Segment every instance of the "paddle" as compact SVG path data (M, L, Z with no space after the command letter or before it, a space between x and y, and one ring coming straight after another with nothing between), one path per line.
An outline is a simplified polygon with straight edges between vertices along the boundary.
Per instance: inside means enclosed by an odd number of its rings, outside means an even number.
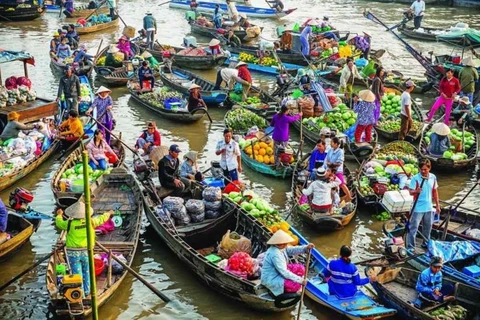
M95 55L95 58L97 57L101 49L101 47L103 43L103 38L102 38L99 45L97 49L97 51ZM96 60L98 59L94 59ZM96 63L95 64L96 66Z
M171 0L169 1L167 1L158 5L159 6L161 6L169 3L173 1Z
M89 21L87 20L94 14L96 14L98 9L105 4L106 4L106 1L104 1L100 3L95 10L88 15L85 19L85 21Z
M301 310L302 305L306 287L306 283L305 285L302 285L302 289L301 296L299 303L298 313L297 316L297 320L300 320L300 316ZM304 281L307 280L311 255L311 249L308 249L308 252L306 264L306 268L304 276Z

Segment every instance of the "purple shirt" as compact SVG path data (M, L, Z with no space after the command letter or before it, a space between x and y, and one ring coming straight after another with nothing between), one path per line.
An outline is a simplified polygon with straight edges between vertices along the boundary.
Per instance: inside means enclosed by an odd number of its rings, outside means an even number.
M111 121L113 117L111 111L106 109L108 106L112 106L113 102L112 97L108 96L104 99L103 99L99 96L97 96L93 102L92 106L91 106L93 110L93 108L97 108L97 120L102 123L107 123Z
M286 114L280 115L278 113L273 116L273 118L270 125L274 127L273 135L272 137L274 141L279 141L284 142L289 140L289 124L296 121L300 119L300 114L297 114L293 116L287 115Z

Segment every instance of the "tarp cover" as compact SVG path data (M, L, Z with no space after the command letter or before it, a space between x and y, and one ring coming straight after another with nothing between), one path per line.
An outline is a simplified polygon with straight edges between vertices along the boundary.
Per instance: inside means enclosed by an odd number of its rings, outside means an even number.
M24 51L18 52L14 51L4 50L0 48L0 63L5 63L19 60L20 61L25 61L30 64L33 65L35 64L34 57L30 54Z
M444 263L467 259L468 258L480 254L480 243L473 241L438 241L430 240L428 244L428 254L430 257L435 256L440 256Z
M437 38L443 40L448 41L452 41L464 38L464 37L474 44L479 43L480 43L480 31L479 31L472 29L467 29L464 31L453 31L443 34L437 35Z

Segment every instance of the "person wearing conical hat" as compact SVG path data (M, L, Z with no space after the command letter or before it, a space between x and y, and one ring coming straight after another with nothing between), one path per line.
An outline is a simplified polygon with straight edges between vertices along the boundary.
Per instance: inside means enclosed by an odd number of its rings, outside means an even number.
M65 243L68 261L71 269L71 274L78 274L82 275L83 288L84 298L90 294L90 284L89 267L87 247L87 235L85 215L86 215L85 204L82 200L80 200L66 209L65 212L66 220L64 217L64 213L62 209L58 209L56 212L55 224L60 229L66 231L66 243ZM102 225L110 219L114 214L113 209L100 215L91 218L92 227L95 228ZM93 215L94 211L90 206L90 214Z
M372 138L372 130L375 123L375 108L376 110L375 99L376 99L375 95L372 91L368 90L361 90L358 95L360 100L355 104L353 109L357 114L357 118L356 122L357 126L355 132L355 143L366 142L371 144ZM362 142L362 136L365 132L365 138Z
M460 98L458 102L458 106L454 109L452 113L457 121L457 125L461 126L465 123L467 125L471 125L474 118L475 120L476 116L476 113L472 104L468 96L464 96Z
M460 85L462 89L460 93L461 96L467 96L472 104L473 102L473 98L475 90L476 83L479 79L479 75L476 68L472 57L465 57L462 61L463 68L460 70L459 75Z
M287 245L295 241L288 233L280 229L268 240L267 244L270 245L266 252L263 262L261 277L261 284L265 286L274 296L278 296L284 293L285 280L290 280L303 285L307 285L303 278L288 270L287 266L289 263L289 257L305 253L315 247L311 242L307 245L299 246L289 246Z
M188 151L184 156L184 161L181 165L180 168L180 177L192 180L202 181L203 179L202 173L198 171L197 160L197 152L192 151Z
M216 57L217 53L219 55L223 54L222 49L221 51L220 43L221 43L218 39L212 38L208 45L211 52L214 57Z
M200 86L196 84L192 84L189 88L188 109L190 112L198 108L207 108L207 106L203 99L201 94L200 92L201 88Z
M96 109L97 120L104 126L99 126L99 128L103 133L107 144L110 144L111 140L111 136L110 132L113 130L113 126L114 120L112 112L113 106L113 100L110 95L111 90L103 86L102 86L94 93L97 95L90 107L86 112L87 115L90 115L93 110Z
M450 133L450 128L444 123L436 123L431 127L433 132L430 136L430 143L428 147L428 152L434 156L442 157L443 153L448 150L451 146L451 142L448 136Z
M148 61L142 61L142 66L137 70L140 87L142 91L151 91L153 90L155 83L155 79L153 70L150 67ZM149 84L150 88L147 88ZM146 84L147 86L146 88L145 86Z
M123 66L123 62L124 54L120 52L120 51L116 46L115 44L111 44L108 49L106 55L105 62L105 66L108 67L118 68Z
M5 141L11 138L17 138L19 133L23 130L31 130L35 127L32 125L26 125L19 121L20 115L20 114L14 111L9 113L7 119L8 119L8 123L7 124L3 130L0 136L1 141Z

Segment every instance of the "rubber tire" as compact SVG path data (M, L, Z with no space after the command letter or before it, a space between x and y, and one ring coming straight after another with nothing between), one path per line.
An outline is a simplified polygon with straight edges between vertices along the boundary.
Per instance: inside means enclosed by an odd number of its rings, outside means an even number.
M372 146L362 146L360 147L356 147L356 149L352 152L357 158L360 157L364 157L368 156L373 153L374 150Z

